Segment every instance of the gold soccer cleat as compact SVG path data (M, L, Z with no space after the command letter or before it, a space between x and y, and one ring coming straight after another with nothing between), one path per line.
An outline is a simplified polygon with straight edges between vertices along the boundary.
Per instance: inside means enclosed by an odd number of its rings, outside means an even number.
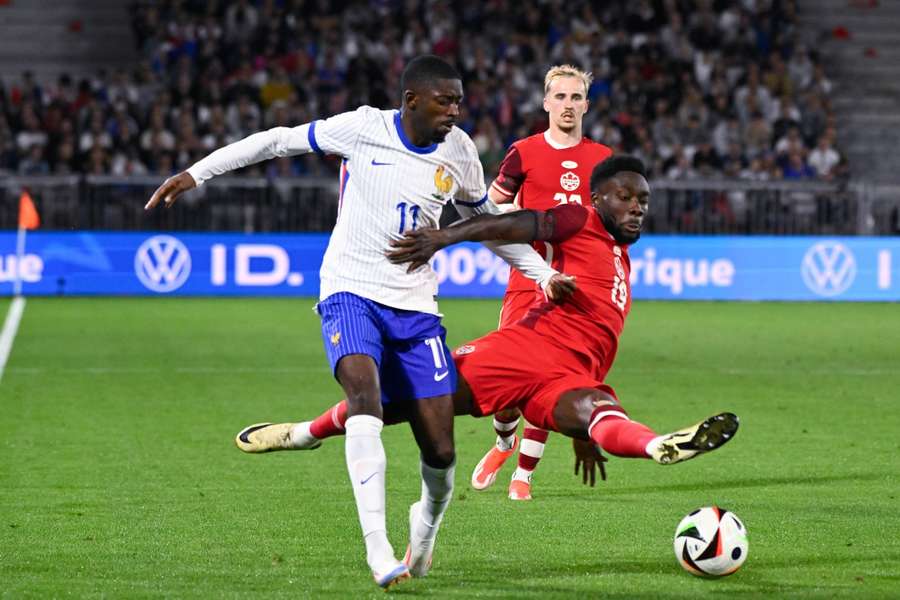
M249 453L259 453L282 450L309 450L318 448L322 441L314 437L309 432L309 422L299 423L282 423L278 424L262 423L251 425L239 432L235 439L235 443L240 450Z
M659 464L667 465L685 461L707 452L717 449L733 438L739 426L739 420L737 416L731 413L722 413L706 419L690 427L662 436L651 451L652 458Z

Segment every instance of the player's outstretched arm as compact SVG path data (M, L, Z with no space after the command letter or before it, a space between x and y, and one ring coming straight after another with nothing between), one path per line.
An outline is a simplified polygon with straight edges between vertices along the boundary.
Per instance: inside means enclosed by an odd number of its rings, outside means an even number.
M409 271L426 264L437 251L447 246L466 241L482 241L494 240L508 242L530 242L536 239L538 219L533 211L518 211L501 215L483 214L456 223L444 229L421 228L408 232L403 238L389 242L393 249L386 254L393 264L410 263Z
M480 241L522 274L538 283L549 299L560 302L572 295L577 289L575 278L559 273L551 267L529 246L523 243L543 238L542 229L552 228L553 216L542 212L519 211L502 215L484 214L473 217L442 230L430 229L421 229L410 232L403 239L391 241L392 249L386 255L394 264L409 263L408 272L424 266L434 253L447 246L463 241Z
M254 134L217 150L199 161L183 172L169 178L156 190L145 206L146 211L154 208L162 201L166 207L170 207L182 193L200 185L212 177L275 157L290 156L312 151L309 139L309 125L305 124L294 128L278 127Z

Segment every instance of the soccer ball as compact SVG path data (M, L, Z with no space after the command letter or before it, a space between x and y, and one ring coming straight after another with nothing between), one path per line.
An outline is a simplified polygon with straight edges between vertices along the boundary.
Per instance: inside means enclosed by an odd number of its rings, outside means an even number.
M694 575L715 577L728 575L736 571L746 560L748 549L747 531L740 519L733 513L720 507L712 506L695 510L682 519L676 530L674 541L674 549L676 557L683 568Z

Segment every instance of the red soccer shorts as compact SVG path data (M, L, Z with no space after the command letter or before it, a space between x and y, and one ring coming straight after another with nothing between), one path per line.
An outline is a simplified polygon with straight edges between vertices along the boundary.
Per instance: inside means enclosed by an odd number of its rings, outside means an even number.
M615 397L614 390L584 367L583 357L546 339L527 327L516 325L501 329L457 348L453 355L459 375L468 383L474 397L473 416L486 416L508 408L518 407L528 422L540 428L558 431L553 415L553 410L561 394L569 390L579 388L597 388Z
M536 291L514 291L512 292L507 292L504 297L500 314L498 329L503 329L515 323L523 317L528 311L538 300L542 299L542 295Z

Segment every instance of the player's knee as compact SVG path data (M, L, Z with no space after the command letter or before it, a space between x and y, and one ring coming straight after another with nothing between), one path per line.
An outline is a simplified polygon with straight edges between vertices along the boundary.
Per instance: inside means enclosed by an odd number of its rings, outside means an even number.
M367 391L359 390L347 394L348 415L352 416L361 414L375 416L383 419L383 414L380 395Z
M451 439L448 443L441 443L437 444L433 447L426 450L422 449L422 459L425 464L433 468L442 469L446 468L453 464L455 460L455 449Z
M597 388L582 388L568 391L561 396L554 410L554 418L560 431L564 434L577 437L586 435L592 419L601 412L616 412L628 416L614 395L608 391Z

